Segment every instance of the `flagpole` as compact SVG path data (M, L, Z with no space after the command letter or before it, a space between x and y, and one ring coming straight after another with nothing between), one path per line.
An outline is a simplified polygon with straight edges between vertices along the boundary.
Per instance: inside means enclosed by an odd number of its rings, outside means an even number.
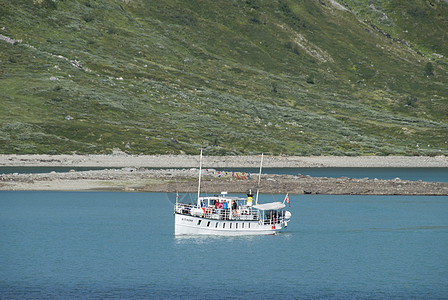
M259 174L257 189L256 199L255 203L258 204L259 190L260 183L261 179L262 168L263 158L263 152L261 156L261 160Z
M201 147L200 156L200 164L199 173L198 190L198 194L197 205L200 206L200 199L199 201L200 195L201 178L202 166L202 149Z

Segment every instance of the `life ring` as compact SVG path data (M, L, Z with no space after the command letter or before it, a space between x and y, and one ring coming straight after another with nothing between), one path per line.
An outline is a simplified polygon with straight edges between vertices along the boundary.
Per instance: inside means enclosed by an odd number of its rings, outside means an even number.
M238 213L236 209L234 209L232 213L233 218L234 217L237 217L238 215Z

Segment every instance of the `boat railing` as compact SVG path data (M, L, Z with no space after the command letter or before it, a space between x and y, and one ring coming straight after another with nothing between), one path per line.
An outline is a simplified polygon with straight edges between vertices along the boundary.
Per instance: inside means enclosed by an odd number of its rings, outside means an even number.
M287 220L285 215L285 211L279 211L274 213L269 214L265 214L264 218L261 221L260 219L260 223L265 224L271 224L269 225L282 223Z
M189 215L191 213L191 209L195 207L195 205L182 203L176 203L175 206L175 213L186 215Z
M197 205L188 204L182 203L176 203L175 208L175 213L185 215L190 215L203 217L208 219L223 220L248 220L246 221L260 220L259 210L255 209L251 207L238 207L237 209L233 209L229 208L225 209L216 208L211 206L207 207L201 207Z
M241 206L236 209L221 209L210 206L211 207L201 207L197 205L181 203L176 203L175 208L175 213L185 215L189 215L209 219L216 220L257 221L261 224L270 225L282 223L287 220L285 216L285 211L282 210L278 211L261 212L257 209L247 206Z

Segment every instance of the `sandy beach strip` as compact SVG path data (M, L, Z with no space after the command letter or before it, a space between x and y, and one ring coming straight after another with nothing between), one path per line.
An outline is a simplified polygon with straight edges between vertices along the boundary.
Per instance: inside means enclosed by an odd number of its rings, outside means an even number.
M128 155L124 154L106 155L8 155L0 154L0 166L11 167L89 167L112 168L128 167L141 168L195 168L199 166L199 157L187 155ZM428 167L439 167L448 168L448 157L444 156L429 157L417 156L362 156L358 157L340 156L311 156L307 157L295 156L270 156L264 155L263 168L287 168L326 167L357 167L361 168L380 167L409 167L413 168ZM203 156L203 166L207 168L258 168L260 163L261 156Z
M193 192L197 187L197 171L199 164L199 156L177 155L143 155L139 156L119 154L117 155L0 155L0 167L86 167L101 168L101 170L58 172L35 174L22 173L0 174L0 190L18 190L77 191L100 190L163 192ZM448 183L409 182L398 179L392 180L379 180L319 177L263 174L262 186L265 193L277 193L288 192L296 194L350 194L405 195L448 195ZM263 168L358 167L362 168L379 167L437 167L448 168L448 158L444 156L432 157L412 157L396 156L380 157L376 156L360 157L328 157L264 156ZM210 169L235 168L258 168L261 156L204 156L203 161L203 171L211 173ZM213 178L204 174L204 189L210 191L224 191L242 193L257 186L257 174L253 174L250 180L240 181L232 179Z

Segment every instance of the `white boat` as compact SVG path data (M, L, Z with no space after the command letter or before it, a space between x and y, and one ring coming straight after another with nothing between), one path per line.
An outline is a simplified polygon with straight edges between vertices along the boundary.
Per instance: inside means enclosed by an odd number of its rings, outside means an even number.
M246 198L228 196L226 192L223 192L219 195L200 197L200 186L202 167L202 149L201 154L199 174L198 195L196 204L178 202L177 198L174 209L175 221L175 235L226 235L230 236L241 235L254 235L275 234L286 228L291 216L291 212L284 210L286 201L290 202L287 194L283 202L275 202L258 204L258 188L254 204L253 194L250 190ZM260 183L263 155L260 167L259 181Z

